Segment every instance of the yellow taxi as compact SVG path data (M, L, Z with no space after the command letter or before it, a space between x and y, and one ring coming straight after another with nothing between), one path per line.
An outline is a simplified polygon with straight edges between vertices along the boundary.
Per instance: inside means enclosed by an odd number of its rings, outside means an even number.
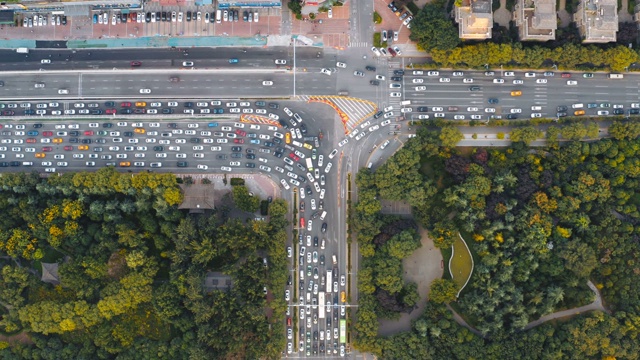
M143 128L134 128L134 132L140 134L145 134L145 129Z
M307 143L303 143L303 147L307 149L311 150L313 149L312 145L311 145Z
M285 140L286 144L290 144L291 142L291 134L288 132L286 132L285 135Z
M583 110L576 110L574 113L575 116L584 115L585 113L585 111Z
M145 102L136 102L135 105L137 107L146 107L147 103Z
M78 150L89 150L89 146L87 145L79 145L78 148Z
M346 300L346 295L345 291L342 291L341 294L341 302L344 302L342 303L346 302L347 298Z
M511 91L511 96L520 96L522 95L522 91L518 90L513 90L515 91Z
M63 143L63 139L61 138L54 138L53 141L53 143Z
M120 162L119 165L121 167L130 167L131 165L131 163L129 162Z
M46 154L44 153L36 153L35 156L37 158L45 158L46 156Z

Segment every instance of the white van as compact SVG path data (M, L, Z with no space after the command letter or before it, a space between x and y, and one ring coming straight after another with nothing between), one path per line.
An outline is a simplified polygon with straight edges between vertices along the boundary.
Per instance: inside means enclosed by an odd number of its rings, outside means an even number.
M323 212L320 216L320 220L324 220L327 214L326 210L325 212L324 210Z
M542 109L542 107L540 106L531 106L531 110L534 111L541 111Z
M58 92L58 94L69 94L69 90L67 89L59 89Z
M624 78L624 75L622 74L617 74L613 73L608 75L609 79L620 79Z
M572 107L572 108L576 109L585 107L584 106L584 104L580 103L575 103L577 104L573 104Z
M222 15L221 10L217 10L216 13L216 21L217 23L221 23L222 17Z
M25 166L33 166L33 162L31 162L25 161L27 162L23 162L22 165Z
M336 255L332 255L333 264L336 265L337 265L337 259Z
M411 101L409 100L404 100L406 101L401 101L401 105L404 106L411 105Z
M306 299L307 303L310 303L311 302L310 298L310 294L308 291L306 294Z

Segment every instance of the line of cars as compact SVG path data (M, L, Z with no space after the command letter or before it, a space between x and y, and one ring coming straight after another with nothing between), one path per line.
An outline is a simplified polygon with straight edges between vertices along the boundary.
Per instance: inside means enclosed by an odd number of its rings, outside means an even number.
M44 14L35 14L32 16L27 16L23 17L22 22L23 27L35 27L51 25L54 26L67 25L67 17L63 15L51 15L51 16Z

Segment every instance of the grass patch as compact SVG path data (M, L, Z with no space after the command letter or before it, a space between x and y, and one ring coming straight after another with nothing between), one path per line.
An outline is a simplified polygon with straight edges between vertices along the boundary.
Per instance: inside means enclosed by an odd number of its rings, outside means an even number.
M378 48L382 47L381 40L381 33L379 32L375 32L373 36L373 46L374 46Z
M556 7L558 13L560 11L563 10L560 5L561 5L561 0L556 0Z
M636 3L635 0L628 0L628 8L627 10L630 15L634 15L634 11Z
M458 236L458 239L454 242L453 247L454 250L450 268L454 282L461 288L466 284L471 275L473 269L472 266L472 256L462 240Z
M452 251L451 247L446 249L440 249L441 253L445 266L448 264L452 255ZM442 279L452 279L451 275L449 271L443 271Z
M33 268L40 273L42 272L42 263L53 263L57 262L63 258L64 254L52 248L48 247L45 250L44 256L39 260L35 260L33 263Z
M374 24L381 24L382 22L382 18L378 13L374 11L373 16L373 20Z
M508 12L513 12L515 6L516 0L506 0L506 9L510 11Z
M617 0L617 4L618 8L617 8L618 10L622 8L622 0Z
M492 0L492 11L494 12L501 8L500 0ZM557 0L558 2L561 0Z
M412 1L405 6L409 9L409 10L414 16L417 15L420 10L416 4Z

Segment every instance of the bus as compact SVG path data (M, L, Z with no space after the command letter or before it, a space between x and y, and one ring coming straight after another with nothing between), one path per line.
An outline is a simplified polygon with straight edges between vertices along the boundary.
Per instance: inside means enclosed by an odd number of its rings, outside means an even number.
M331 293L332 285L333 281L332 280L332 270L327 270L326 275L326 291L327 293Z
M346 342L346 321L345 319L341 319L340 322L340 343L345 344Z
M325 308L326 304L325 299L324 292L319 292L318 296L319 316L320 319L324 319L325 317Z

